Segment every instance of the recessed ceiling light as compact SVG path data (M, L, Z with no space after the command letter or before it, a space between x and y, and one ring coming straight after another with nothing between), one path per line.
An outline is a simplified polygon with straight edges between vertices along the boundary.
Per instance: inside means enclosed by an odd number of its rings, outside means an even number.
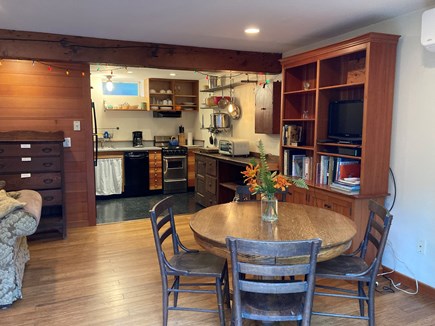
M172 76L176 76L176 74L175 73L171 73L168 75Z
M127 71L128 74L132 74L134 72L130 70Z
M256 34L260 32L259 28L253 27L248 27L250 28L246 28L245 31L246 34Z

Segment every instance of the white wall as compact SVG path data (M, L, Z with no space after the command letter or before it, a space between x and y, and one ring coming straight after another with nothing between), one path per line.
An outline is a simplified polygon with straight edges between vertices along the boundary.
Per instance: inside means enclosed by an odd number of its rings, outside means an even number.
M435 279L433 272L435 268L435 199L435 158L434 133L433 129L435 118L435 53L428 52L420 45L421 23L421 10L352 32L330 40L326 40L320 44L313 44L303 49L285 53L285 56L339 41L368 32L381 32L401 35L399 42L397 59L393 117L393 123L390 165L394 173L397 185L397 197L392 212L394 217L387 248L384 255L383 264L435 288ZM419 240L426 240L426 253L422 255L417 253L416 247ZM392 206L393 196L390 196L385 203L388 208ZM390 176L390 194L394 193Z

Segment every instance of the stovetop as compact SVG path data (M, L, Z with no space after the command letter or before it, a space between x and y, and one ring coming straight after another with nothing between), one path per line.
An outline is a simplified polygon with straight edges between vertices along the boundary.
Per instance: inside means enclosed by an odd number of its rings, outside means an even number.
M178 146L171 146L170 143L172 136L154 136L154 146L163 148L162 149L162 156L166 156L187 155L187 149L186 147Z

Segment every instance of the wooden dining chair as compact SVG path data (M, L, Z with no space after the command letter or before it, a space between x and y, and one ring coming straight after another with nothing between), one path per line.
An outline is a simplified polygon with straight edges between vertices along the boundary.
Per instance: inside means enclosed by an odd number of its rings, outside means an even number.
M211 254L203 251L188 249L182 244L176 231L176 226L172 207L173 205L173 197L167 197L159 202L150 210L151 216L151 222L160 269L162 284L163 325L166 326L168 321L168 310L177 310L219 313L220 325L225 325L224 306L225 302L229 308L229 296L228 269L226 259ZM178 293L203 293L215 294L217 299L217 309L205 309L193 307L184 307L178 306ZM214 282L197 282L193 281L185 283L180 281L187 279L208 279ZM169 297L173 293L173 305L169 307ZM164 248L171 248L171 250L164 250ZM172 285L169 283L173 277Z
M283 321L298 321L302 326L310 325L311 313L315 283L315 271L318 253L320 249L321 239L298 241L265 241L251 240L227 237L226 243L231 255L233 293L232 322L235 326L242 326L242 319L248 319L266 322ZM283 280L282 277L301 276L299 280ZM299 257L298 261L292 261L289 257Z
M382 258L393 217L383 206L370 199L369 204L369 217L368 222L363 240L357 250L351 254L343 254L331 260L318 263L316 271L316 280L325 279L344 280L347 284L351 281L357 282L357 291L342 288L316 284L316 288L327 290L328 292L316 290L315 295L339 298L355 299L359 301L360 315L352 315L322 312L312 312L315 315L334 317L363 319L367 320L370 326L375 326L375 307L374 303L376 283L376 277L379 270ZM373 245L376 251L375 258L368 264L365 260L367 251L370 245ZM368 307L368 314L365 316L365 302Z

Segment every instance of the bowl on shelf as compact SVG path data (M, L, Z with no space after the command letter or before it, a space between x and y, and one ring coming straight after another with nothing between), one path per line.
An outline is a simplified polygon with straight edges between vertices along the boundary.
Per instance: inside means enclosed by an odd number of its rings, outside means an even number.
M172 94L172 92L169 88L168 90L166 90L167 95L168 94Z
M162 89L163 90L160 90L161 95L162 94L166 94L166 91Z
M150 89L150 93L153 94L157 93L156 92L156 90L152 89Z

